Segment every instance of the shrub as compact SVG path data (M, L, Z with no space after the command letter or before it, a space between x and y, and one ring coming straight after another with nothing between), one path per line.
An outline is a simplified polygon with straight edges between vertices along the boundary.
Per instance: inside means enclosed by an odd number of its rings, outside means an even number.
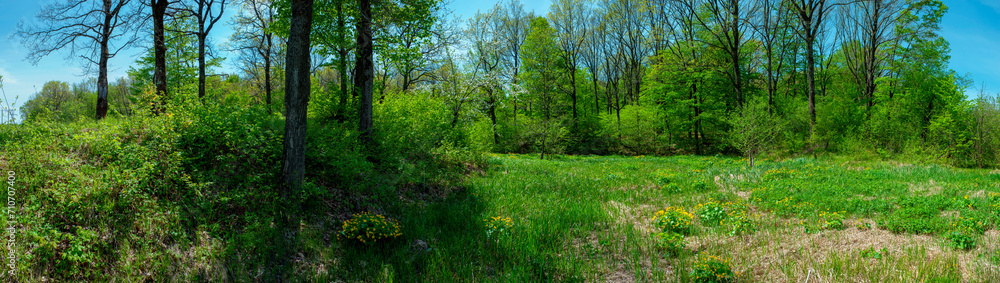
M736 278L736 274L732 271L728 261L714 256L709 256L699 260L694 266L694 268L691 274L694 282L712 282L716 283L727 282L734 282Z
M721 224L729 230L728 234L731 236L743 235L750 234L756 231L756 223L747 212L738 210L733 210Z
M358 214L354 214L352 219L344 222L342 230L338 236L338 240L358 241L364 244L372 244L379 240L395 238L402 235L400 227L397 222L387 219L382 215L365 212Z
M681 250L684 246L684 236L680 234L671 232L661 232L659 233L654 233L653 238L658 248L672 254L677 252Z
M653 219L654 224L659 228L661 232L671 232L683 234L691 233L690 231L692 224L693 215L682 208L678 207L668 207L668 209L657 211Z
M968 231L953 230L946 235L946 237L949 241L951 246L958 249L963 250L969 250L976 247L976 241L975 236L969 234Z
M981 220L970 217L962 217L960 216L951 222L951 230L946 234L946 238L949 240L951 246L963 250L968 250L976 247L977 244L976 237L984 233L988 226Z
M703 225L710 226L718 226L727 218L727 214L725 206L717 201L711 201L707 203L700 204L697 209L699 217Z

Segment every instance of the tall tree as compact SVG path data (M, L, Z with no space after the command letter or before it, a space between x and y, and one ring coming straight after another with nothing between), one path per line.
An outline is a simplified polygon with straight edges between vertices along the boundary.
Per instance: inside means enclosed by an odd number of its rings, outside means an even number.
M742 65L745 41L749 39L746 35L748 26L749 15L754 14L757 6L751 5L750 1L744 0L685 0L679 2L685 5L701 27L710 34L710 38L705 43L724 52L728 57L730 67L727 76L733 88L733 95L734 109L741 107L744 100L744 78L743 74L745 70ZM703 14L700 9L708 10Z
M272 90L272 69L279 44L275 44L275 35L272 31L272 25L275 20L276 13L271 0L245 0L242 4L240 11L233 19L234 32L230 40L236 44L235 48L244 54L245 62L244 72L252 74L261 82L261 89L265 95L265 102L269 111L271 110ZM262 64L262 69L258 68L259 64Z
M499 77L501 59L498 36L499 29L503 23L497 19L499 12L495 9L486 14L478 13L468 20L468 27L465 32L468 41L471 45L470 51L473 61L473 78L480 72L494 80ZM494 143L499 144L499 135L497 131L497 119L496 110L499 103L501 93L497 87L499 82L486 79L481 87L486 93L485 103L487 110L487 115L491 121ZM454 69L454 64L448 65ZM451 59L449 55L449 64Z
M187 12L187 16L191 16L195 18L197 23L197 31L189 32L198 38L199 82L198 96L202 99L205 95L206 69L206 55L207 37L216 24L223 16L225 9L227 0L190 0L196 3L184 2L183 10Z
M867 1L851 1L840 7L840 15L837 28L840 39L845 62L852 77L861 90L860 100L867 104L866 113L870 115L871 110L875 102L873 98L876 90L876 80L884 75L888 66L887 61L890 57L889 47L897 41L894 29L900 16L903 15L904 4L902 0L871 0Z
M303 181L305 168L305 146L307 110L310 92L310 32L312 25L312 0L292 0L291 7L290 31L287 46L287 52L285 78L285 95L286 119L282 173L285 185L294 193L301 187Z
M370 0L357 0L357 6L358 14L356 30L356 43L357 53L355 65L355 74L354 78L355 92L355 96L360 96L359 123L359 129L361 142L372 147L374 140L372 135L373 127L373 113L372 111L373 101L374 67L373 56L372 19L372 4Z
M572 101L572 115L575 120L578 116L577 109L577 101L576 72L578 65L580 55L586 35L587 30L584 25L587 20L587 7L583 0L557 0L552 4L549 16L553 24L554 31L557 38L557 44L562 51L561 55L562 59L565 63L566 71L569 75L570 81L570 97Z
M759 13L757 13L756 21L751 22L764 53L763 61L765 86L768 97L768 112L773 114L775 106L775 98L777 94L778 84L782 80L783 70L786 66L787 62L785 59L789 46L789 31L791 16L788 11L787 7L782 0L761 0Z
M19 22L15 36L21 37L21 42L29 48L27 59L36 65L41 58L57 50L70 47L69 59L78 56L85 62L87 72L92 72L94 64L98 68L96 119L103 119L108 111L108 60L136 41L135 32L142 21L140 14L131 4L131 0L107 0L99 1L67 0L46 5L36 16L41 23L37 25L23 21Z
M797 15L799 28L796 31L800 38L805 41L806 73L806 78L808 86L808 102L810 125L810 137L815 133L816 116L815 109L815 97L816 93L815 76L815 46L817 38L823 30L826 18L829 14L833 5L825 0L790 0L791 6L794 11Z
M606 37L606 31L601 28L601 22L603 18L601 14L591 10L587 17L583 23L583 27L586 31L581 54L581 60L584 66L588 69L592 83L592 91L594 96L595 110L594 114L599 114L601 109L600 102L600 98L598 81L599 81L601 67L604 59L601 53L602 46Z
M154 69L153 82L155 86L157 98L160 104L153 112L159 113L163 111L162 105L169 101L168 96L166 66L166 42L164 36L164 22L167 9L171 0L150 0L149 4L151 8L151 15L153 22L154 64Z
M557 93L562 89L565 82L563 74L557 70L565 68L561 56L560 51L555 41L554 31L544 17L537 17L531 20L530 31L521 50L524 62L522 66L524 79L527 88L532 94L541 115L542 120L539 126L541 130L541 158L544 158L548 145L553 138L552 134L557 132L558 100Z
M498 16L503 23L503 27L500 33L502 47L503 65L512 84L518 84L519 73L521 68L521 49L524 43L528 33L530 20L534 17L533 13L525 11L523 6L519 0L508 0L505 4L499 3L493 8L498 11L501 11ZM518 97L512 97L513 107L513 119L516 121L518 106Z

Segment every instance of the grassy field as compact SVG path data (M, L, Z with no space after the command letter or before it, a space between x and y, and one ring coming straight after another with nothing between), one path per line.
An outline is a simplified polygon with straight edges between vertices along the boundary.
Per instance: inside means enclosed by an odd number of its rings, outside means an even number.
M335 134L322 135L309 158L312 170L300 210L302 217L297 234L285 234L275 226L275 212L285 208L272 185L279 150L275 127L265 122L249 124L265 136L251 135L241 120L201 121L212 130L185 130L195 118L177 117L170 119L120 121L123 125L51 125L1 133L0 171L16 170L17 203L14 218L0 217L0 226L16 225L17 278L23 282L275 282L276 262L289 262L285 278L293 282L542 282L661 282L665 281L814 282L1000 282L1000 172L878 161L857 162L834 158L762 160L750 170L740 158L683 156L665 157L559 156L540 161L537 155L495 154L481 155L447 147L431 152L426 163L399 163L400 168L359 169L365 158L337 146ZM274 259L276 241L291 237L297 245L290 259ZM447 175L423 176L430 166L442 166ZM364 236L389 239L361 243ZM371 212L363 222L352 213ZM365 224L378 230L353 230Z
M402 219L404 234L428 243L430 251L415 269L397 270L403 264L385 264L383 274L407 273L399 278L420 278L432 281L688 281L712 278L754 282L995 282L1000 280L1000 232L996 229L1000 216L1000 172L881 162L820 161L806 158L776 161L763 160L750 170L743 159L724 157L606 157L560 156L550 160L539 160L536 155L490 155L490 170L468 180L467 187L431 205L414 204L410 220ZM663 209L669 215L691 214L691 227L672 237L654 217ZM372 249L345 247L372 256Z

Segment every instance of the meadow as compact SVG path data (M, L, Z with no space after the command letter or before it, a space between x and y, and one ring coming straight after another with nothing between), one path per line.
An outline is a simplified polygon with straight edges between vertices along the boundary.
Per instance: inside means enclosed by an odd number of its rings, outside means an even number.
M835 158L762 160L753 168L747 168L745 159L726 157L679 156L671 157L623 157L559 156L551 160L539 160L537 155L496 154L488 156L490 170L468 180L466 202L472 201L482 210L468 211L488 223L493 216L508 219L499 235L487 227L485 242L456 245L449 238L465 233L484 233L465 227L432 236L431 247L442 246L428 264L425 276L432 281L444 280L521 281L598 281L805 282L995 282L1000 279L1000 233L996 228L1000 206L1000 172L880 161L848 161Z
M725 156L584 156L482 153L444 146L404 159L364 155L346 143L353 137L330 128L315 134L307 159L312 169L301 198L301 222L294 239L296 252L287 261L273 256L279 239L290 237L274 225L284 204L274 188L280 126L272 116L219 106L155 119L132 119L70 124L46 124L3 130L4 152L0 152L0 169L17 171L18 203L14 218L1 218L0 225L18 227L16 273L25 282L95 282L112 280L170 282L273 282L281 267L294 282L540 282L848 282L995 282L1000 279L1000 170L964 169L926 163L909 164L883 159L824 155L783 159L759 159L751 169L744 158ZM216 119L220 113L237 113L234 119Z

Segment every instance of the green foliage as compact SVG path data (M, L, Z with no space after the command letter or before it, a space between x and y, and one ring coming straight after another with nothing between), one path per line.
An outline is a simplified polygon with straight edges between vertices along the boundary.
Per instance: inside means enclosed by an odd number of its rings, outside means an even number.
M369 245L374 244L380 240L390 240L402 236L400 225L395 221L387 219L382 215L363 212L364 213L354 214L353 218L344 222L342 230L338 235L338 240L345 241L354 241Z
M669 207L664 210L657 211L653 218L653 222L661 232L669 232L683 234L687 234L691 232L693 215L679 207Z
M730 130L729 137L730 144L742 152L747 155L752 164L753 160L757 155L770 148L784 127L781 120L775 115L769 112L768 105L763 100L753 100L746 103L738 114L734 114L729 120L732 127Z
M946 234L946 238L947 238L951 246L957 249L964 250L968 250L972 249L976 247L976 235L969 235L968 231L964 231L954 230Z
M706 203L701 204L700 203L696 209L699 218L702 224L706 226L719 226L728 216L726 204L714 200Z
M678 254L684 247L684 235L678 233L670 232L659 232L651 234L656 245L656 247L670 254Z
M747 235L756 232L757 228L757 221L744 210L733 210L720 224L728 230L728 235L732 236Z
M732 271L728 260L713 256L705 256L698 260L694 265L691 274L694 282L709 282L713 283L734 282L736 281L736 274Z
M889 251L885 248L880 249L882 250L877 250L873 247L868 247L870 248L864 249L860 252L860 256L864 258L881 259L889 256Z

